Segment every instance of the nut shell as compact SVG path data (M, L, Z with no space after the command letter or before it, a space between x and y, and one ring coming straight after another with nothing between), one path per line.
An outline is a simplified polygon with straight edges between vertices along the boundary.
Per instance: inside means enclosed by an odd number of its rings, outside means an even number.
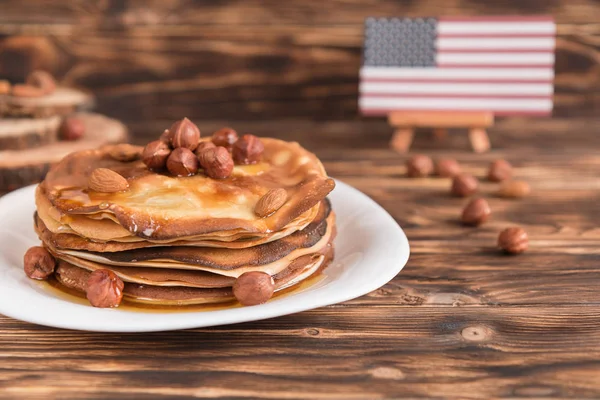
M494 182L499 182L510 179L512 176L512 167L510 163L502 159L500 159L495 161L490 164L487 176L488 180Z
M118 307L122 301L124 284L122 280L112 271L107 269L99 269L92 272L87 280L86 289L86 296L93 307L108 308Z
M470 201L464 208L461 216L461 220L463 224L473 226L478 226L482 224L488 220L491 214L491 210L489 204L485 199L481 198L477 198Z
M524 181L506 181L502 183L498 193L499 197L512 198L520 198L525 197L530 194L531 190L529 184Z
M241 165L253 164L260 161L264 150L264 145L258 137L250 134L245 134L234 143L232 150L232 156L235 163Z
M199 162L197 156L190 150L184 147L180 147L173 150L167 160L166 165L169 172L175 176L190 176L197 173L199 166Z
M407 176L413 178L425 177L431 175L434 169L434 165L432 159L425 155L416 155L409 159L406 163L407 172Z
M56 266L56 261L45 247L36 246L28 249L24 256L24 270L27 276L32 279L41 280L47 279L51 275L53 274Z
M98 168L93 170L88 179L88 186L90 190L102 193L113 193L127 190L129 186L128 181L124 177L109 169L105 168Z
M53 76L49 73L45 71L40 70L36 70L29 74L26 80L26 84L33 86L42 90L44 94L50 94L56 90L56 82Z
M171 143L174 148L185 148L194 151L198 145L200 138L200 131L194 123L187 118L185 118L174 123L169 130L171 133Z
M270 299L273 295L275 286L273 278L268 274L263 272L254 271L244 273L237 278L233 286L233 294L240 303L245 306L251 306L264 303Z
M217 146L222 146L226 148L231 149L234 143L238 140L238 136L237 132L233 129L229 127L224 127L213 133L212 138L212 142Z
M85 125L81 119L73 117L66 117L61 123L59 130L59 135L62 140L69 141L74 141L79 139L83 137L85 133Z
M525 230L519 227L510 227L505 229L499 234L498 241L498 246L506 252L512 254L518 254L524 252L528 247L528 236Z
M273 213L279 209L283 206L287 200L287 193L285 189L279 188L270 190L257 201L254 211L257 216L261 217L265 217Z
M435 174L440 177L453 177L461 173L461 168L459 164L456 160L452 159L438 159L435 164Z
M214 179L223 179L230 176L234 167L234 163L230 154L226 148L220 146L212 148L209 147L204 149L198 156L199 162L207 176Z
M469 174L461 174L454 177L452 181L451 192L454 196L461 197L467 197L475 193L478 189L479 184L477 179L473 176Z
M166 167L166 162L171 152L168 144L161 140L157 140L147 144L142 152L142 159L144 163L147 167L151 169L156 170L162 169Z

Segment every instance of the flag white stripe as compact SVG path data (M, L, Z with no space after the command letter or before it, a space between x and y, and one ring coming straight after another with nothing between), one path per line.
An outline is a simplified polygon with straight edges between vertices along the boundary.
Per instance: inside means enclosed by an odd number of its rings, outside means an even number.
M484 49L492 51L495 49L529 49L534 48L542 50L546 49L550 50L554 49L554 37L542 38L479 38L475 37L471 38L458 38L438 37L436 41L438 51L442 51L445 49Z
M487 95L505 95L518 93L522 95L552 95L554 86L550 83L528 84L507 84L503 83L489 84L463 83L391 83L361 82L360 89L361 93L378 94L438 94L442 95L447 94L458 94Z
M436 54L436 62L440 64L480 64L484 65L521 64L529 65L527 64L541 64L545 65L554 63L554 52L529 54L517 53L444 53L443 50Z
M376 98L367 96L359 98L359 105L362 110L375 109L421 109L425 110L429 109L436 110L487 110L500 111L509 110L518 110L532 112L549 112L552 108L552 99L530 99L510 98L500 99L494 98L484 99L480 98L474 99L467 98L461 99L449 98L447 99L441 98Z
M417 79L455 79L460 80L483 79L492 81L498 79L512 79L516 80L539 79L544 79L551 80L554 76L554 72L552 68L492 68L488 69L466 68L455 69L433 68L386 67L373 67L367 66L360 69L360 76L362 80L371 78L384 79L406 78Z
M451 21L440 21L437 25L437 34L472 34L475 36L482 34L509 34L513 35L522 34L545 34L554 35L556 30L554 23L550 21L540 22L495 22L491 21L481 22Z

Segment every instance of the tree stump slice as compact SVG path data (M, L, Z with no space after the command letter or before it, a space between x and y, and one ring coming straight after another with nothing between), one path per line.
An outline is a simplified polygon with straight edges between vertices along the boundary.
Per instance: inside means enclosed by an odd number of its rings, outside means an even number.
M121 122L99 114L89 113L78 113L73 116L84 121L85 129L84 137L76 141L60 141L24 150L8 150L0 151L0 191L10 191L31 184L39 182L43 179L49 167L70 153L76 151L96 148L104 144L126 142L128 138L127 129Z
M77 89L60 87L56 89L54 92L48 95L39 97L18 97L10 95L6 95L0 96L0 116L5 117L21 118L25 117L34 118L45 118L53 116L63 116L79 110L90 108L93 104L93 96Z
M57 116L46 118L39 118L35 119L27 118L12 118L0 119L0 151L11 150L22 150L49 144L57 141L58 131L62 118Z

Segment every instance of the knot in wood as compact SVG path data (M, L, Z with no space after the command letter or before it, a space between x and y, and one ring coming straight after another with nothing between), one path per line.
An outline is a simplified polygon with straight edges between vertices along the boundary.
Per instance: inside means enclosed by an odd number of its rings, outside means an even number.
M308 328L307 330L306 328L306 333L310 336L316 336L320 335L320 333L319 329L315 328Z
M474 326L466 327L461 331L461 335L465 340L479 342L487 340L490 338L493 332L490 328L480 325L476 325Z

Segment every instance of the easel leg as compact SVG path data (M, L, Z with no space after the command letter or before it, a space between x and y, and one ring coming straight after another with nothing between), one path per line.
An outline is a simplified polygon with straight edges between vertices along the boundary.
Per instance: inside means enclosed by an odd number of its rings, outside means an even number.
M447 137L447 130L444 128L435 128L433 131L434 138L439 141L445 140Z
M400 153L404 153L408 152L412 142L414 134L414 130L411 128L404 127L406 128L400 128L396 129L390 143L391 148L396 151Z
M469 131L469 137L473 150L477 153L482 153L487 151L490 149L490 145L489 138L485 129L481 128L471 128Z

